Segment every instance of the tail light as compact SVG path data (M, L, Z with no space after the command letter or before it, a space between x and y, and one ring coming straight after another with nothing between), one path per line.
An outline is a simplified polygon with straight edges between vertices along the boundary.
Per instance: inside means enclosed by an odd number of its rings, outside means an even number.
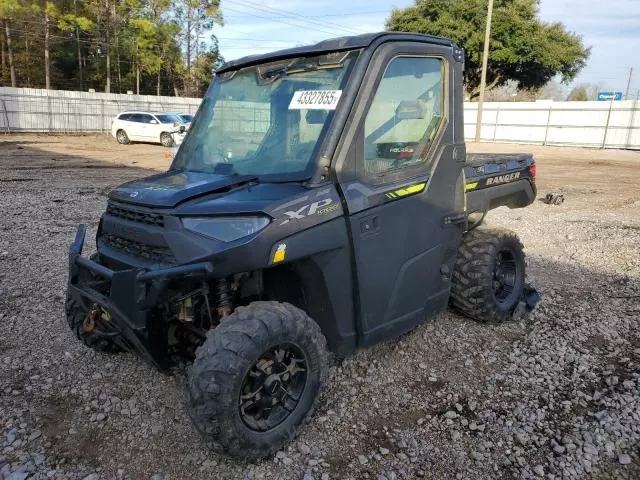
M533 162L531 166L530 164L529 171L530 175L534 180L536 176L536 164L534 163Z

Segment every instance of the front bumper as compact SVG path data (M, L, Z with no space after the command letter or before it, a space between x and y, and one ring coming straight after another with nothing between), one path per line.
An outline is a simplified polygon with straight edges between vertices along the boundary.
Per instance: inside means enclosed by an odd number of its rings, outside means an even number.
M213 265L209 262L194 263L165 268L135 268L120 270L113 270L95 261L81 256L86 232L86 226L81 223L78 227L74 242L69 246L69 265L68 288L69 295L88 312L95 303L110 314L110 322L115 332L109 334L110 339L124 349L140 354L144 359L162 369L166 368L166 338L155 342L151 338L148 326L149 313L157 304L169 281L178 277L209 276L213 274Z

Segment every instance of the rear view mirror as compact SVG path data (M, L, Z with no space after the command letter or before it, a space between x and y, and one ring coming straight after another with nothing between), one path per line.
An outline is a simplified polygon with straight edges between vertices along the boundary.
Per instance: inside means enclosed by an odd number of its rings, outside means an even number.
M413 101L401 101L396 109L396 113L395 114L396 120L419 119L425 119L425 106L423 102L418 100Z
M324 124L328 115L328 112L323 110L309 110L306 114L305 118L307 123L313 125L319 125Z

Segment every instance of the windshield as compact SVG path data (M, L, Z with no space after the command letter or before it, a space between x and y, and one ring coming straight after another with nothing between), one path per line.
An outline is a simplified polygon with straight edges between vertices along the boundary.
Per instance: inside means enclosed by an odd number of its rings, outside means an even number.
M341 96L358 51L332 53L319 56L288 59L218 74L204 99L188 133L177 154L171 168L222 174L256 175L262 179L287 180L308 178L319 147Z
M156 117L160 122L161 123L165 124L172 123L183 123L181 119L176 115L166 114L157 114Z
M180 115L180 119L181 118L183 122L187 123L192 121L193 117L193 115Z

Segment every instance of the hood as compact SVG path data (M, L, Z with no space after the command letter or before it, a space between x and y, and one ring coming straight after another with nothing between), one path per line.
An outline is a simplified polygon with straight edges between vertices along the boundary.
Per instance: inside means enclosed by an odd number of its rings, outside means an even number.
M263 212L271 215L271 208L276 208L285 202L285 205L291 201L307 194L308 189L298 184L279 184L275 183L253 184L248 183L244 186L223 194L215 193L196 198L192 201L187 201L181 204L172 211L177 215L203 215L248 214L258 212Z
M118 187L109 194L110 199L128 203L153 207L170 208L192 198L212 193L227 191L234 187L248 182L255 179L255 176L242 175L221 175L212 173L192 172L187 171L181 172L170 171L165 173L155 175L123 184Z

